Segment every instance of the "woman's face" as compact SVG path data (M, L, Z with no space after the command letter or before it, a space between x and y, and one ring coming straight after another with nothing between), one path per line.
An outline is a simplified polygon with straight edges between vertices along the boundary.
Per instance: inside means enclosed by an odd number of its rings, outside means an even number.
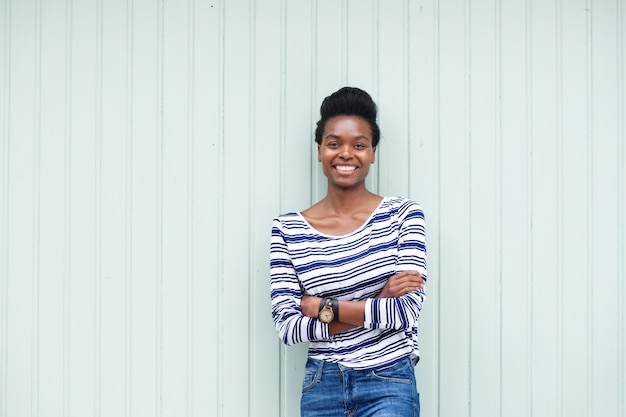
M327 121L321 138L322 142L318 147L318 159L322 166L324 174L328 178L329 184L344 188L351 188L363 185L369 170L370 164L374 163L376 148L372 146L372 133L369 123L364 119L358 116L347 116L343 115L331 118Z

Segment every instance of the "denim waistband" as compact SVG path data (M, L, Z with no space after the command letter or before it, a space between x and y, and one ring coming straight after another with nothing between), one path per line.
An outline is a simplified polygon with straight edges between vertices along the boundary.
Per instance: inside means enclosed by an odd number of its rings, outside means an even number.
M342 371L342 372L351 370L367 372L384 370L385 369L395 366L404 361L408 362L411 366L415 366L419 360L419 357L404 356L393 362L381 366L375 367L371 367L363 369L356 369L352 367L333 362L326 361L319 359L310 358L306 359L311 363L315 364L315 366L325 370L329 370L336 369Z

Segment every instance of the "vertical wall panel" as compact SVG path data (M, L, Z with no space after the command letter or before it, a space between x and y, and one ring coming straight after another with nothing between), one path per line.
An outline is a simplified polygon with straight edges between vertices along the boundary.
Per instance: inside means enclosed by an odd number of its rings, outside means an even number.
M249 350L250 366L248 382L250 390L249 416L280 415L281 399L279 390L282 372L277 372L282 365L278 353L280 343L277 338L267 337L275 332L269 317L269 280L266 272L269 258L268 238L271 228L271 220L280 210L281 191L286 184L276 179L281 177L281 164L274 163L279 155L288 154L280 147L284 142L282 127L284 95L282 71L283 65L293 69L288 71L296 79L291 81L302 88L297 94L293 94L294 104L308 120L308 109L303 100L302 92L310 86L310 55L300 56L296 53L283 55L284 47L288 40L293 47L303 42L310 45L310 30L303 30L304 39L286 39L282 36L287 22L307 28L310 8L289 8L293 14L287 19L285 8L278 2L255 4L251 10L250 39L252 46L250 81L252 110L249 128L254 157L251 161L250 216L252 226L247 244L251 257L249 267L250 306L249 313ZM309 161L307 137L294 130L294 135L287 135L294 147L299 146L304 156L296 159L306 165ZM294 116L289 125L301 127L300 118ZM307 199L309 190L301 190ZM297 12L304 13L304 19L299 16ZM259 203L270 200L272 204Z
M251 59L250 12L248 1L229 1L224 3L224 38L227 45L224 52L224 64L227 69L224 75L224 132L224 150L223 193L218 198L224 198L223 226L227 229L223 239L224 267L222 272L225 277L220 300L223 316L222 328L223 344L222 382L224 387L221 400L223 404L222 416L247 415L249 408L250 390L254 387L240 383L249 379L249 322L248 309L250 297L247 261L250 256L249 247L246 243L249 237L250 223L250 182L253 159L252 137L249 127L253 110L250 101L250 77L253 63ZM243 302L247 307L241 308Z
M413 1L318 0L301 4L287 1L1 0L0 13L0 417L44 416L298 416L300 387L307 346L283 347L273 329L269 307L269 235L272 216L306 208L325 195L326 181L317 162L313 133L321 99L345 84L366 88L378 102L383 135L376 163L366 183L373 192L410 196L425 207L427 222L429 266L428 298L420 324L422 359L416 369L424 416L625 416L624 195L626 152L624 142L624 8L620 1L553 2L499 0Z
M306 209L325 189L325 183L320 184L316 180L322 177L316 157L317 151L314 143L312 126L319 117L319 110L315 108L316 94L327 94L326 90L319 90L316 82L319 71L337 70L343 63L340 50L333 49L342 43L337 39L343 32L339 9L333 7L337 16L321 13L317 10L326 4L333 5L341 2L312 2L305 7L298 7L288 2L281 2L276 18L280 19L279 34L280 56L276 63L280 65L280 73L286 74L279 82L280 88L276 91L279 95L280 134L278 136L280 153L273 155L281 157L279 181L275 183L279 192L279 210L272 213L271 218L281 213ZM280 346L280 416L299 415L299 397L307 346L303 344L289 347ZM317 36L320 27L332 28L326 35L334 35L335 39L332 44ZM263 44L257 44L257 55L267 48ZM269 276L269 269L262 269L260 273Z
M0 55L1 62L0 67L2 71L0 79L0 137L2 141L0 145L0 261L0 413L3 417L7 415L8 381L8 258L9 240L8 229L9 168L10 102L10 37L11 29L9 4L5 1L0 8L0 20L3 26L0 33L1 39L2 51Z
M96 43L96 10L91 3L73 2L68 5L68 45L70 52L67 71L69 82L67 86L69 95L66 146L66 164L67 210L66 217L69 222L66 226L68 233L65 313L67 329L66 350L68 365L68 384L66 396L69 402L66 415L77 416L92 413L94 400L94 322L93 297L95 285L94 274L94 253L95 197L94 193L96 176L94 171L96 98L94 85L96 58L94 47Z
M8 321L5 328L7 341L4 372L14 377L7 378L5 391L6 411L7 415L26 415L30 413L33 405L33 376L36 371L36 365L33 339L34 335L33 296L35 292L33 271L36 225L33 219L36 212L34 195L33 191L36 185L33 175L35 162L33 158L35 142L33 135L35 100L34 80L35 76L35 48L36 6L33 1L11 4L10 14L11 41L19 40L23 48L11 47L9 57L9 62L6 67L11 76L11 87L9 93L9 117L6 121L9 125L9 136L4 139L9 141L7 176L7 224L5 241L7 245L7 261L6 271L8 282L6 286L7 293L6 306ZM20 317L20 320L10 320L13 316Z
M102 42L100 51L101 79L100 113L101 127L98 133L101 137L99 155L99 171L100 203L98 208L100 215L98 221L100 232L97 243L99 247L97 258L99 262L98 302L96 315L98 319L97 337L102 341L106 341L106 348L97 347L98 399L99 405L94 412L105 414L124 413L126 403L125 387L125 273L126 269L125 260L125 199L124 192L126 121L126 40L128 35L126 2L119 1L102 3L101 13L102 31L100 35Z
M127 100L128 94L127 69L129 62L128 40L131 32L129 8L125 0L102 2L100 11L102 25L100 58L101 68L101 106L101 127L98 133L101 137L99 161L100 207L98 252L100 280L98 284L99 301L96 315L99 319L97 337L102 341L97 350L96 361L99 391L97 398L98 406L94 411L94 415L125 415L129 398L127 382L127 364L126 293L127 250L126 233L126 189L127 133L130 113ZM152 408L153 403L144 405Z
M590 192L588 185L588 166L587 69L587 13L582 8L561 1L558 30L560 67L557 75L559 82L558 144L561 163L559 169L559 191L562 211L559 216L560 250L558 262L560 301L562 306L559 312L560 320L560 381L559 403L560 415L588 415L589 370L587 364L581 365L580 358L589 356L588 344L590 325L588 318L591 307L590 298L586 295L589 284L589 227L588 223ZM579 398L575 405L569 398ZM575 315L578 320L570 320ZM577 339L580 343L571 343Z
M193 143L192 161L193 167L192 179L193 219L192 234L193 242L191 255L192 261L193 290L190 296L193 301L191 337L193 365L191 371L191 388L193 393L191 409L187 411L189 416L206 415L218 415L218 386L217 357L219 338L217 315L218 295L217 277L219 272L218 251L216 242L219 237L217 209L218 181L220 176L218 171L219 111L219 67L214 64L220 53L220 3L192 1L189 12L193 23L192 44L192 70L193 88L190 92L192 96L191 132Z
M207 19L196 21L195 29L199 31L194 45L196 49L195 60L197 65L196 78L196 110L194 126L199 139L194 152L195 166L198 171L194 178L198 191L194 196L198 223L194 227L197 243L194 247L197 252L195 269L198 273L198 280L194 297L198 311L194 335L197 339L197 350L194 387L198 393L192 415L206 413L218 416L221 408L222 372L220 365L223 338L220 333L222 317L219 300L221 296L223 253L220 240L224 234L222 225L223 199L217 197L222 191L223 164L221 160L223 145L222 101L223 97L223 68L219 63L223 62L223 2L218 1L209 3L196 3L196 19Z
M315 108L316 98L310 97L318 94L315 82L316 66L329 70L339 65L339 57L329 60L329 45L315 39L316 29L314 19L316 1L306 7L298 7L293 4L277 2L271 17L257 16L257 30L273 34L272 38L265 43L256 42L256 53L259 61L266 61L265 55L269 51L275 59L273 63L267 62L255 73L257 84L263 84L265 79L275 74L286 74L275 81L275 88L264 95L256 95L257 112L269 110L274 117L279 116L280 130L275 133L281 147L274 157L281 157L279 186L281 210L302 210L310 206L313 192L310 179L311 173L318 170L313 132L310 127L319 117L319 107ZM328 16L322 15L322 21L318 22L323 27L334 27L333 31L335 35L340 30L335 21L327 22ZM264 139L261 135L271 135L274 130L265 133L257 129L257 142L262 143L269 138ZM277 107L266 108L262 103L267 99ZM276 21L273 33L267 31L271 21ZM325 52L319 57L314 54L320 50ZM320 90L319 94L323 96L327 94L326 90Z
M193 393L190 386L193 366L190 348L190 330L192 323L193 300L190 296L194 280L191 268L193 250L191 236L191 228L194 212L192 201L193 161L191 157L194 147L194 140L190 123L193 110L192 93L194 85L191 75L193 60L191 34L194 28L191 18L191 2L164 1L158 11L162 25L157 34L161 71L159 75L162 90L161 121L162 136L160 145L162 214L160 243L162 252L162 301L161 308L162 330L159 341L162 347L161 360L162 393L173 393L159 399L163 416L179 414L189 415Z
M127 412L134 415L143 411L165 416L164 411L171 401L178 403L187 390L178 373L169 373L168 365L180 367L186 352L178 343L185 343L184 330L187 324L177 312L172 314L178 319L175 333L170 335L166 324L171 304L178 305L180 294L186 290L186 274L177 266L180 259L185 260L186 239L184 227L186 216L177 216L173 226L170 210L177 210L187 187L179 172L186 166L178 162L173 172L168 172L165 151L165 119L164 96L165 50L164 40L167 32L162 2L137 1L127 2L128 31L126 90L128 130L126 134L126 170L127 273L126 282L127 370ZM170 199L165 199L167 172L177 184L177 193ZM177 132L178 144L174 158L185 150L186 134L185 130ZM170 227L178 227L175 237L177 248L168 247ZM176 343L176 360L167 362L168 347ZM170 381L176 383L177 390L168 396L163 396ZM168 284L175 276L178 283L176 290L168 294ZM180 86L186 86L185 72L179 72ZM179 48L184 53L186 49L183 43ZM187 110L174 98L173 102ZM176 56L176 63L180 65L180 57ZM176 260L172 268L171 260L174 256Z
M500 380L499 376L500 350L500 322L499 259L500 253L499 236L500 192L498 184L499 178L499 152L497 132L497 101L499 93L496 56L496 25L497 11L494 4L486 2L472 2L467 4L466 39L469 55L466 69L469 73L468 121L470 130L468 150L470 174L469 179L469 210L471 262L469 266L470 288L469 324L470 332L469 362L470 366L470 413L497 416L500 411Z
M557 225L557 169L560 163L557 154L557 139L556 76L557 62L555 29L556 13L554 3L531 1L531 14L530 29L529 72L530 81L529 98L531 126L529 140L531 155L530 167L531 207L530 217L531 223L531 317L531 411L539 415L556 415L557 381L557 372L558 358L556 350L558 344L557 313L558 305L557 284L558 271L554 256L559 244Z
M407 195L409 183L408 161L409 147L407 127L407 88L409 81L407 77L407 66L408 62L407 49L408 41L407 36L408 32L407 21L407 1L394 0L389 2L378 2L378 32L377 47L378 51L376 91L375 99L379 107L379 123L381 130L381 140L377 153L377 170L379 174L379 187L375 191L383 195Z
M593 282L591 299L593 308L592 319L592 373L591 378L594 384L591 395L592 413L598 415L616 415L619 410L619 375L615 366L618 362L619 342L618 338L619 330L618 304L619 258L625 254L618 254L619 240L616 225L619 219L617 210L619 206L617 198L620 194L618 176L618 140L625 140L617 137L619 120L624 114L618 115L618 96L615 91L618 83L617 47L616 2L592 2L591 7L591 17L592 33L591 43L592 73L591 79L593 91L592 102L592 132L591 159L593 200L592 211L593 233L592 270Z
M626 274L626 260L622 254L626 253L626 122L626 117L622 116L626 113L626 43L626 15L623 2L618 2L616 15L617 21L617 84L618 104L617 108L618 120L617 128L618 158L618 209L619 227L618 232L619 236L618 249L618 294L619 318L620 326L618 331L619 337L619 347L617 364L618 370L618 380L617 393L623 393L626 389L626 285L623 278ZM619 415L626 415L626 396L619 394L618 407Z
M345 4L347 17L345 32L346 40L346 49L345 53L347 85L361 86L372 94L378 93L375 83L378 73L377 65L380 51L377 47L381 29L380 24L384 24L385 18L380 15L379 2L372 0L346 0Z
M420 203L424 209L426 217L427 249L427 260L429 280L427 292L427 305L420 317L419 327L420 337L420 350L422 357L416 374L423 415L438 415L439 375L438 332L439 262L439 243L438 234L432 232L438 229L439 184L438 165L438 127L435 115L438 106L437 87L437 40L436 1L420 3L409 2L408 77L410 81L407 103L409 157L409 196Z
M62 278L61 274L63 258L63 247L59 242L64 230L62 222L54 221L63 218L63 178L57 174L63 171L63 136L49 134L48 131L63 126L63 115L61 111L53 112L41 111L58 102L63 90L63 84L59 82L57 87L51 87L55 81L62 81L58 75L63 73L64 58L50 53L50 43L58 41L58 29L63 27L64 21L63 15L64 7L59 7L58 22L52 22L43 4L36 4L36 20L34 28L37 41L35 52L36 61L35 70L36 108L34 113L35 119L35 137L36 151L33 155L34 173L37 185L34 194L36 198L36 214L33 219L37 225L35 253L33 265L36 281L33 297L33 337L36 342L33 358L35 364L32 384L33 398L32 411L50 409L53 415L60 415L62 404L62 387L59 375L63 374L61 346L62 340L58 331L59 325L62 321ZM53 42L45 42L49 34ZM56 271L52 275L43 271ZM49 349L41 349L40 346L49 346Z
M439 104L436 115L439 125L438 139L439 153L439 231L440 256L442 260L438 277L431 276L431 282L440 281L440 324L440 344L441 354L439 363L440 397L439 411L441 415L469 416L470 388L470 369L469 365L470 351L470 319L469 314L470 300L471 270L470 259L472 252L469 241L471 228L468 209L470 156L469 151L469 113L468 109L469 91L468 66L469 62L469 5L467 1L459 0L452 2L439 2L438 7L438 45L439 63L438 86ZM446 401L453 397L456 401Z
M516 417L529 415L531 399L530 394L530 308L531 296L529 238L530 229L529 170L529 131L532 126L529 117L528 90L530 86L528 68L530 12L528 2L501 1L501 52L499 65L501 69L501 176L501 278L501 340L502 352L500 368L501 388L501 415Z

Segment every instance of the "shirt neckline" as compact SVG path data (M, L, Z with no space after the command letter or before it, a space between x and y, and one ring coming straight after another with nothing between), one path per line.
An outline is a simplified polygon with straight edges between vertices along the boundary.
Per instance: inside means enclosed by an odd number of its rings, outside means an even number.
M316 233L322 236L330 238L337 239L348 237L357 233L367 226L375 214L379 211L382 206L390 197L383 197L377 206L370 214L368 217L359 227L352 231L343 235L334 235L322 232L318 230L309 223L307 219L303 216L301 211L297 211L296 213L306 225L310 229Z

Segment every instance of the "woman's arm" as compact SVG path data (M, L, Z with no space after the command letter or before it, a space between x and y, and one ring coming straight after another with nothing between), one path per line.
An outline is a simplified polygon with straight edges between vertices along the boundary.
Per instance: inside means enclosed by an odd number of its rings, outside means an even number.
M399 228L398 249L396 271L418 271L426 281L426 247L424 214L420 206L412 201L406 199L397 211ZM371 329L408 329L416 326L426 296L422 288L412 291L396 298L367 299L364 314L364 327Z
M389 279L381 291L375 298L397 298L424 288L425 282L420 273L416 271L404 271L389 278ZM329 334L333 335L350 330L354 328L364 326L364 320L366 301L339 301L339 322L333 322L329 324ZM302 313L306 316L317 319L321 297L311 296L303 296L301 302Z
M272 230L270 252L270 291L272 316L274 325L283 343L290 345L313 340L328 340L330 337L328 325L321 323L317 318L317 313L314 319L303 314L301 308L301 296L302 290L285 241L280 220L275 219Z

